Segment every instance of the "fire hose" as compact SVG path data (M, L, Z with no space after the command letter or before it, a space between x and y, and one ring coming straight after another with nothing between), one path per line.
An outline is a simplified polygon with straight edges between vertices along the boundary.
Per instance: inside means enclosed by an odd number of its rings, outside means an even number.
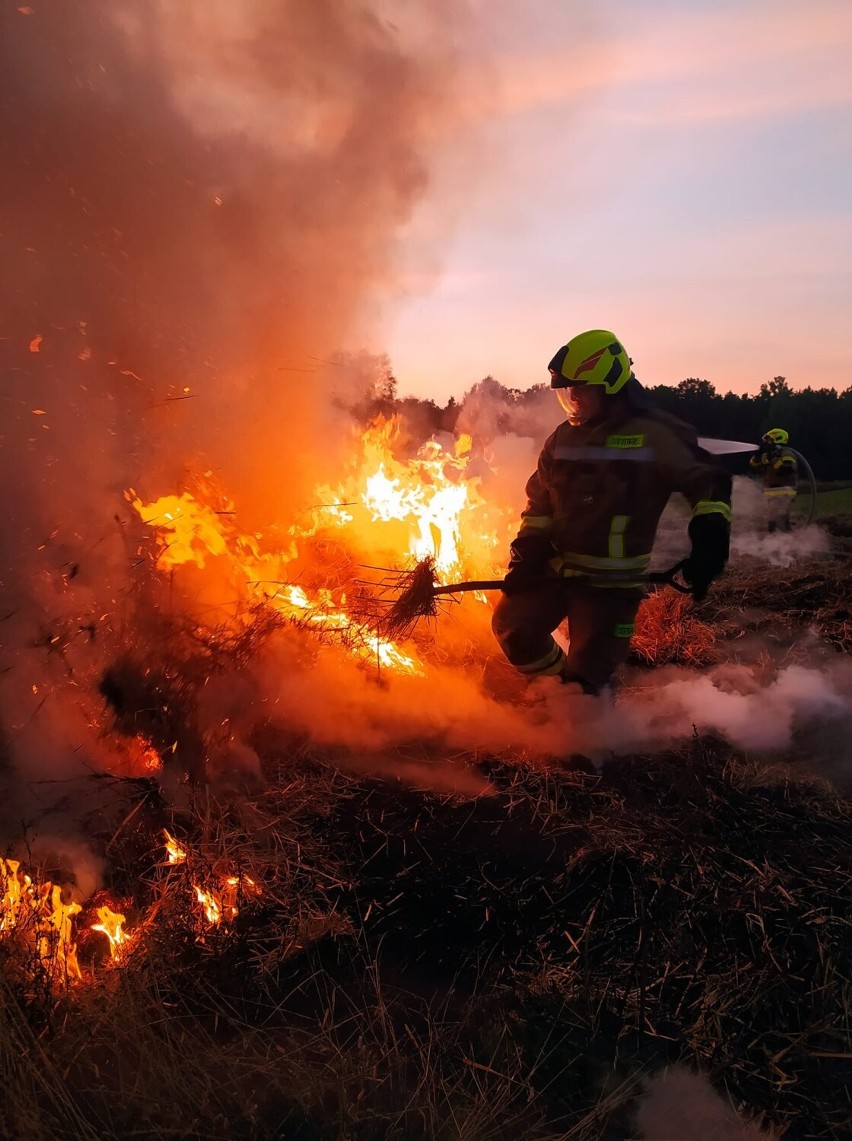
M699 438L698 442L701 447L712 454L732 454L740 452L756 452L760 446L751 443L713 438ZM816 513L817 501L817 486L815 477L810 465L804 455L788 444L783 446L794 455L806 474L808 485L810 502L804 524L806 526L813 522Z
M813 471L804 455L788 445L786 445L787 449L794 454L804 470L807 477L810 497L810 503L804 525L807 526L812 522L816 513L817 497L817 487L815 477Z

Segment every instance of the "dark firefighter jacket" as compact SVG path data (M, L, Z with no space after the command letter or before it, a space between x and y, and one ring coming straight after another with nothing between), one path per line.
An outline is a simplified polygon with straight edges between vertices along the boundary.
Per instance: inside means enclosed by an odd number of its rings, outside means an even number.
M648 565L660 516L673 491L682 493L692 507L692 516L718 514L730 523L731 477L698 445L694 429L672 416L658 410L627 406L614 418L575 427L564 421L544 443L537 469L526 485L527 501L519 534L544 533L550 537L558 554L551 565L562 575L597 578L600 585L625 586L638 582Z
M795 496L798 482L798 459L791 449L782 446L769 453L762 451L752 456L749 462L753 471L762 472L765 494L777 493Z

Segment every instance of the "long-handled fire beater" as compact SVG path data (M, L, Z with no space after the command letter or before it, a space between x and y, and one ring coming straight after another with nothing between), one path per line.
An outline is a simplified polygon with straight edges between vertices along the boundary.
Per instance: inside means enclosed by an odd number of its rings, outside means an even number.
M482 592L502 590L504 579L476 580L447 584L435 584L435 562L427 557L409 571L400 573L394 585L399 592L380 624L384 636L401 637L411 632L419 619L436 616L437 600L442 596L450 596L466 592ZM655 586L669 586L683 594L692 594L692 588L678 577L687 560L683 559L667 570L647 573L637 579L637 583ZM703 449L713 454L732 454L758 451L758 445L745 442L701 437L698 442ZM804 456L794 452L809 480L810 502L805 525L813 521L816 505L816 482L811 468Z
M396 585L400 592L381 622L381 630L385 637L401 637L409 634L420 618L434 617L437 613L437 601L440 597L467 592L481 592L503 590L504 579L466 581L449 584L435 584L435 560L427 558L422 560L410 571L400 573ZM687 561L685 558L667 570L647 573L634 579L638 585L667 585L684 594L693 594L692 588L678 577Z

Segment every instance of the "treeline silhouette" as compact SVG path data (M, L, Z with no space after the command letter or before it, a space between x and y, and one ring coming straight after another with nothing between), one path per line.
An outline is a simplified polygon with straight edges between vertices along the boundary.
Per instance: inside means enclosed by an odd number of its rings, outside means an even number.
M778 427L788 431L791 446L806 456L819 481L838 481L852 478L852 386L841 392L830 388L792 390L784 376L778 376L762 386L756 395L719 394L709 381L689 378L674 386L655 386L648 389L656 405L691 423L702 436L757 442L768 429Z
M762 384L756 395L720 394L707 379L687 378L676 385L645 386L655 405L692 424L701 436L757 443L768 429L778 427L788 430L791 446L806 456L819 482L852 480L852 387L840 392L833 388L807 388L794 391L782 375ZM433 401L410 397L398 399L395 376L388 370L367 406L361 405L360 414L398 412L420 432L453 431L465 426L464 408L472 393L505 410L507 422L517 423L517 414L539 406L551 397L546 385L537 385L527 390L508 389L490 376L477 383L461 401L451 398L443 408ZM730 461L734 470L747 467L747 455L740 460L732 456Z

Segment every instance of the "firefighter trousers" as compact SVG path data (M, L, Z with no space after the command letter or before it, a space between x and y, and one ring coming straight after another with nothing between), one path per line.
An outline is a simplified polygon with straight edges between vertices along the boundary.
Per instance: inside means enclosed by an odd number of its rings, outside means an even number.
M492 615L492 629L508 661L528 677L557 674L565 680L577 681L589 692L595 692L608 683L618 668L627 659L637 611L643 595L640 587L603 587L569 579L553 579L527 591L501 596ZM567 656L552 637L552 632L567 618L570 645Z
M771 533L776 531L791 532L791 515L796 495L794 490L788 493L777 492L770 494L765 492L765 499L767 511L767 530Z

